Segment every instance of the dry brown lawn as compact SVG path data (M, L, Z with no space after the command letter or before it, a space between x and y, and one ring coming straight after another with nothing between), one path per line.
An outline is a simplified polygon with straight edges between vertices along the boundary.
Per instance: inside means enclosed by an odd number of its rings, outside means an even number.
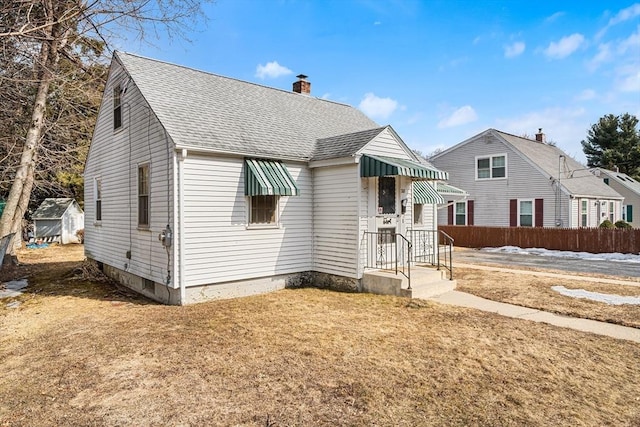
M265 295L179 307L160 306L119 292L112 285L78 278L81 253L77 247L51 249L20 254L20 259L30 265L0 271L0 280L30 272L30 284L17 309L6 309L6 300L0 302L0 426L200 426L209 425L290 426L398 426L437 425L468 426L622 426L640 425L640 346L634 343L466 309L384 296L338 293L312 289L286 290Z
M454 275L458 281L457 290L470 293L488 299L543 310L574 317L579 317L640 328L640 306L628 304L620 305L609 305L605 303L586 299L579 299L563 295L551 289L552 286L563 286L569 289L582 289L593 292L626 296L640 296L640 287L603 283L581 280L577 277L573 279L534 276L524 272L514 273L486 271L464 268L457 268Z

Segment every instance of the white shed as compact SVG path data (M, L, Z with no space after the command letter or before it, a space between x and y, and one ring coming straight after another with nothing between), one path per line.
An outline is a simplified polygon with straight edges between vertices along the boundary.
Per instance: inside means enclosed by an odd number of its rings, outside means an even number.
M71 198L46 198L31 217L34 221L36 239L42 239L49 242L57 242L61 244L80 243L80 239L76 236L77 231L84 228L84 213L75 200Z

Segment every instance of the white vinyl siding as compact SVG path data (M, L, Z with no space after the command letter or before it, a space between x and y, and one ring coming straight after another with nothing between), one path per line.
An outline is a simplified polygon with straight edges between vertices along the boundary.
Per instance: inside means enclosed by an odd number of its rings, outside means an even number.
M279 227L248 227L249 198L244 196L244 158L189 154L184 162L184 210L185 274L186 286L195 286L307 271L311 270L312 208L312 192L310 172L303 164L291 163L285 164L300 190L300 196L279 196L278 207Z
M170 272L171 286L175 286L175 272L166 269L173 264L168 253L157 237L169 222L173 227L173 188L171 184L173 153L168 151L168 144L172 144L135 86L131 84L122 96L122 131L114 132L113 121L114 115L112 94L115 86L128 79L115 62L110 71L85 168L85 182L91 182L95 177L101 181L101 201L102 219L96 224L96 203L85 203L85 252L88 257L158 283L165 283ZM139 230L137 226L137 166L143 163L150 164L149 203L151 207L148 230ZM85 185L85 200L96 200L96 185ZM129 117L134 125L129 128Z
M411 157L388 129L385 129L363 148L362 152L366 154L377 155L406 159L413 159Z
M314 264L313 271L357 278L357 256L360 239L359 232L358 210L359 170L358 165L348 165L314 169ZM360 207L364 204L361 194Z

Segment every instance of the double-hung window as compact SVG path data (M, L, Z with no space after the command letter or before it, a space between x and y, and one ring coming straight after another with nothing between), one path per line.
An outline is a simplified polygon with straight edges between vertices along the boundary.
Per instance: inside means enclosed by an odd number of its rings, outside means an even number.
M615 222L615 203L613 202L609 202L609 219L612 223Z
M476 157L476 179L478 180L506 178L506 154L499 154L501 155L483 156Z
M150 206L149 202L150 188L149 164L143 164L138 166L138 226L142 228L148 228L150 224L149 220L150 214Z
M466 201L462 201L464 202L456 202L455 207L455 225L467 225L467 205Z
M94 182L94 189L95 211L95 221L98 222L102 220L102 186L101 179L95 177Z
M519 226L524 227L533 227L534 219L533 200L519 200L519 213L518 211Z
M581 226L584 227L588 227L588 200L581 200Z

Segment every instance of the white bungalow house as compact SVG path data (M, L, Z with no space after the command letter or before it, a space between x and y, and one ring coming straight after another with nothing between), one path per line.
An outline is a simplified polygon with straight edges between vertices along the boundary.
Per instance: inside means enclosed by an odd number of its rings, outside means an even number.
M422 164L390 126L379 126L354 107L310 96L310 84L302 74L288 92L117 51L113 58L85 169L85 250L87 257L96 260L107 274L137 291L164 303L177 304L254 294L305 283L359 291L369 255L389 243L381 231L407 236L415 229L435 230L436 214L426 217L414 226L414 201L431 206L439 201L432 183L447 179L447 174L428 164ZM415 180L428 183L426 191L417 201L412 184ZM377 237L368 245L367 231Z
M592 171L596 177L600 178L604 183L608 185L618 193L624 197L624 203L622 207L622 220L627 221L633 228L640 228L640 183L632 177L617 170L616 171L600 168L594 168Z
M488 226L557 227L575 228L582 227L597 227L605 218L614 222L622 218L622 207L623 197L595 176L585 167L555 146L547 143L541 128L535 136L535 140L513 135L494 129L488 129L434 156L430 160L437 168L452 173L450 183L466 190L469 194L465 200L456 201L451 198L447 215L438 216L439 224Z

